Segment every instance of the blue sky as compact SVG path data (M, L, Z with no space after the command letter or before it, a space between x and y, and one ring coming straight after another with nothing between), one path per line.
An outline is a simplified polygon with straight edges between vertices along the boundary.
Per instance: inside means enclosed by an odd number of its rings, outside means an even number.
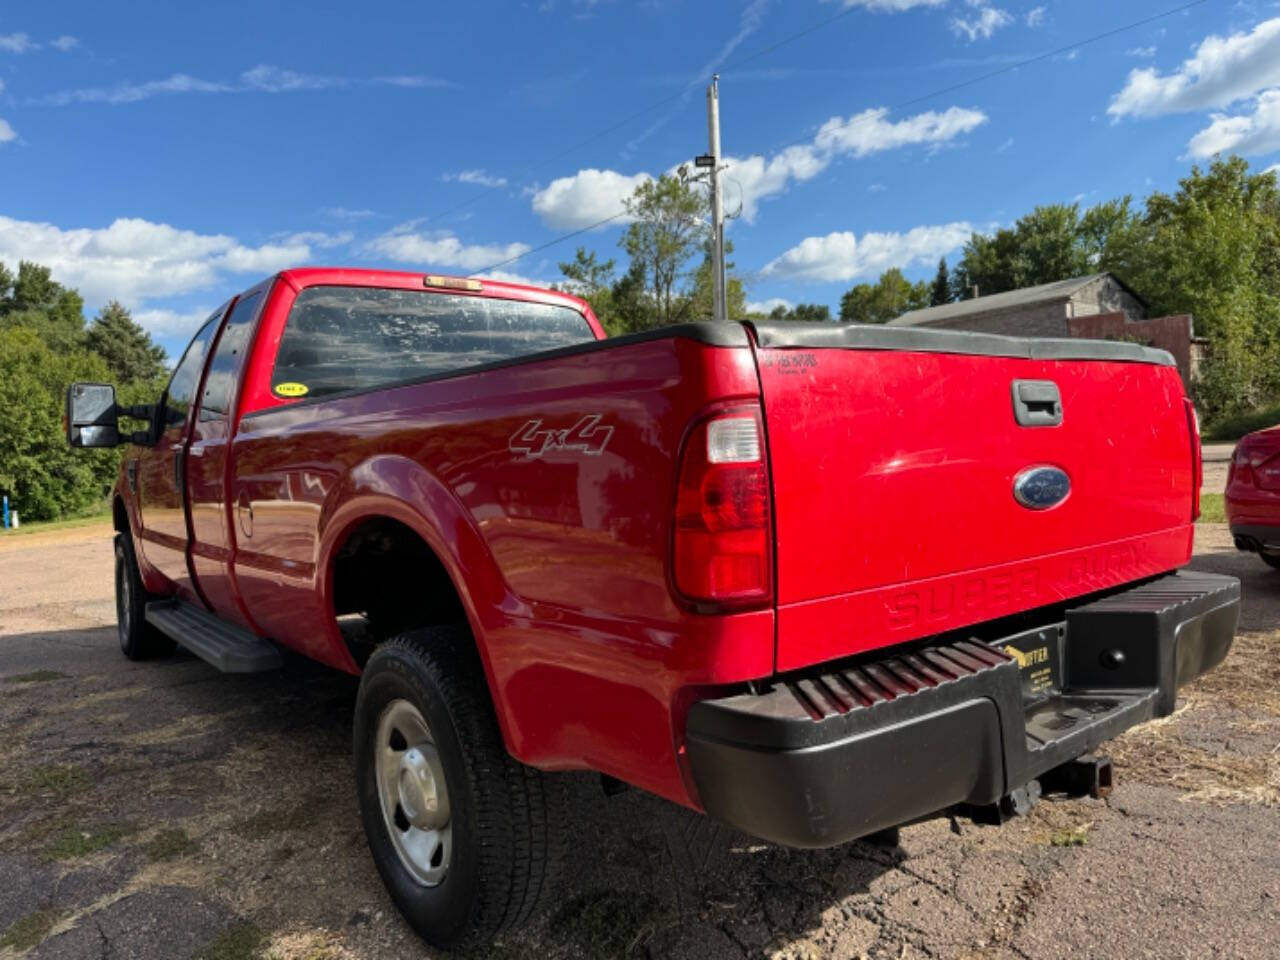
M0 18L0 260L37 259L84 293L91 308L117 297L175 354L203 312L277 268L306 263L373 265L467 275L614 213L638 180L669 169L706 149L704 88L710 69L721 66L723 140L736 262L753 301L838 303L842 291L892 265L930 277L941 254L953 260L968 232L1010 222L1036 204L1172 189L1193 163L1221 150L1242 151L1259 170L1280 163L1280 3L1215 0L1033 65L895 109L917 98L1177 6L1180 0L563 0L422 4L125 2L66 2L24 5ZM499 274L549 284L579 243L622 262L617 222L505 265ZM770 51L777 42L834 17L819 29Z

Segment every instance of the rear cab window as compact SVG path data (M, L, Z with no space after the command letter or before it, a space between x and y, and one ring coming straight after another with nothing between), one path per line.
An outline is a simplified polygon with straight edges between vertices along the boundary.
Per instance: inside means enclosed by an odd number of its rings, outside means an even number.
M471 367L517 358L544 351L594 341L596 337L585 316L568 306L434 292L370 287L318 286L305 288L298 295L287 318L271 379L271 392L278 399L318 398L452 373Z

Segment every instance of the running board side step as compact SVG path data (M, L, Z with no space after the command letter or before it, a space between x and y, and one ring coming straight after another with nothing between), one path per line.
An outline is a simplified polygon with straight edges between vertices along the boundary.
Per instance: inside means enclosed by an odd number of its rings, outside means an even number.
M252 673L280 668L284 664L279 648L269 641L221 620L191 604L176 600L162 600L146 604L145 620L179 644L224 673Z

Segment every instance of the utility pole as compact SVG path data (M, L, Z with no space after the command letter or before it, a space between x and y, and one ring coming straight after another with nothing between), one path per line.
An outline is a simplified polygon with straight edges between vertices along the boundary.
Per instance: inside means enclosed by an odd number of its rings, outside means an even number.
M709 145L711 158L710 173L712 208L712 259L714 320L728 322L724 235L724 219L720 173L720 137L718 83L717 73L707 89Z

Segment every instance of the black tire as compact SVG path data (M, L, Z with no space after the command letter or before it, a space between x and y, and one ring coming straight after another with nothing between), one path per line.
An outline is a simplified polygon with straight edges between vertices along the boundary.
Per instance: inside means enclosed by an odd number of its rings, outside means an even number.
M1263 553L1259 553L1259 557L1268 565L1274 569L1280 569L1280 555L1271 555Z
M415 630L384 643L372 654L363 672L355 709L354 748L357 788L363 825L374 861L393 900L414 929L430 944L445 949L478 947L497 935L518 928L534 916L555 888L563 855L566 792L562 779L519 764L505 749L473 638L463 626ZM427 722L447 787L451 849L446 872L436 886L423 885L403 862L390 835L380 800L375 753L384 745L376 742L384 712L398 701L409 701Z
M159 632L145 620L145 608L147 603L157 598L146 590L140 578L130 536L126 533L117 533L114 540L115 562L115 590L119 640L122 651L129 660L137 661L171 655L176 647L174 641Z

